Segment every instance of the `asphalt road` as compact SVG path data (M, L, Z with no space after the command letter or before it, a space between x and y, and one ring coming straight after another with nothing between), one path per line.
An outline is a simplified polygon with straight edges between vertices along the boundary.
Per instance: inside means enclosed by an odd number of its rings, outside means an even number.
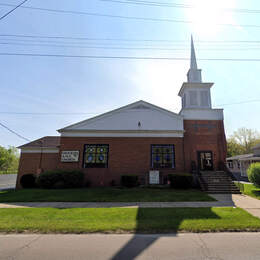
M0 175L0 190L3 189L15 188L16 180L17 175L15 174L8 174L4 175Z
M42 260L53 259L57 260L76 259L93 259L97 260L102 259L121 260L136 259L167 259L190 260L210 259L211 260L247 260L260 259L260 233L211 233L197 234L185 233L187 234L167 235L133 235L123 234L119 235L99 234L75 235L40 235L36 234L30 235L19 234L15 235L0 235L0 259L8 259L29 260L33 259Z

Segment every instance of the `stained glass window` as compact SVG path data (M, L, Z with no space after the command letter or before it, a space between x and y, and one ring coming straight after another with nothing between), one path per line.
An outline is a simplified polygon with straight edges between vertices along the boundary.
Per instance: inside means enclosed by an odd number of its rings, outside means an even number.
M152 145L152 168L174 168L174 145Z
M91 144L89 145L85 145L84 168L106 168L108 165L108 154L109 146L107 145L103 145L97 144L95 145Z

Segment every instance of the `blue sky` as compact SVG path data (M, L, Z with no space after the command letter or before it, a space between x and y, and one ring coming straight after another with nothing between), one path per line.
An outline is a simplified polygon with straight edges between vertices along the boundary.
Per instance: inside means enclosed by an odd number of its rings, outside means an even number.
M193 21L194 23L180 23L161 21L149 21L74 14L58 13L22 8L18 9L0 22L0 34L78 37L141 40L139 41L123 41L119 40L107 41L96 40L89 41L60 39L37 39L0 36L0 53L30 53L80 55L161 57L190 58L190 35L193 34L197 58L224 58L247 59L260 58L259 43L244 43L240 41L260 41L260 28L259 13L224 11L218 8L231 8L260 10L260 1L229 0L227 4L225 0L213 1L196 0L196 8L179 8L133 4L96 0L83 1L57 0L30 0L24 5L36 7L125 16ZM180 109L180 99L177 94L189 68L189 61L155 60L94 59L74 58L0 56L1 75L0 80L0 122L6 125L20 134L32 140L48 135L57 135L56 130L65 126L141 99L178 113ZM259 80L260 62L244 61L198 61L198 65L202 70L203 82L215 82L212 91L213 106L217 108L224 107L226 133L229 135L240 126L260 130L260 122L259 118L260 102L232 104L243 101L260 100L260 91ZM0 145L20 145L26 142L0 127ZM13 8L1 4L18 4L20 0L0 0L0 15ZM163 1L156 0L152 2L194 5L194 1L167 0ZM36 113L65 113L57 115L40 115ZM241 25L259 25L259 27L247 27ZM215 24L232 24L232 26L220 26ZM165 42L143 40L170 40ZM58 46L38 46L43 45L60 45ZM18 113L34 113L36 114L16 114ZM71 113L87 113L85 114L69 114Z

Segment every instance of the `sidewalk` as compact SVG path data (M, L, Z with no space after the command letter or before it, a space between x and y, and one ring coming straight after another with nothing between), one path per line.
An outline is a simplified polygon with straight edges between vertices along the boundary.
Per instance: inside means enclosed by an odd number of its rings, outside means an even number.
M0 203L0 208L110 208L115 207L130 208L134 207L149 208L166 208L189 207L239 207L246 210L253 215L260 218L260 200L255 199L245 195L239 194L209 194L213 197L218 201L206 202L128 202L130 203L122 202L99 202L101 203L93 202L28 202L6 203Z
M166 208L189 207L233 207L234 205L232 201L215 201L211 202L128 202L130 203L124 202L99 202L101 203L93 202L28 202L6 203L0 203L0 208L29 208L31 207L44 208L48 207L53 208L110 208L115 207L130 208L135 207L135 208L139 207L144 208Z

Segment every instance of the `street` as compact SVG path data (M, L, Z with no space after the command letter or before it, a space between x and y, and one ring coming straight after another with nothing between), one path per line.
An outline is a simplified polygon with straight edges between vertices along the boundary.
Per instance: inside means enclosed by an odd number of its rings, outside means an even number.
M260 233L247 233L243 232L239 233L198 233L168 234L141 235L131 234L108 234L60 235L24 234L0 235L0 259L17 259L25 260L38 259L36 260L58 259L109 259L114 260L121 259L125 260L130 259L176 259L180 260L197 259L209 259L213 260L234 259L239 260L256 259L260 259L260 249L259 245L260 237Z
M3 174L5 175L0 175L0 190L3 189L15 188L16 181L17 175L18 174Z

